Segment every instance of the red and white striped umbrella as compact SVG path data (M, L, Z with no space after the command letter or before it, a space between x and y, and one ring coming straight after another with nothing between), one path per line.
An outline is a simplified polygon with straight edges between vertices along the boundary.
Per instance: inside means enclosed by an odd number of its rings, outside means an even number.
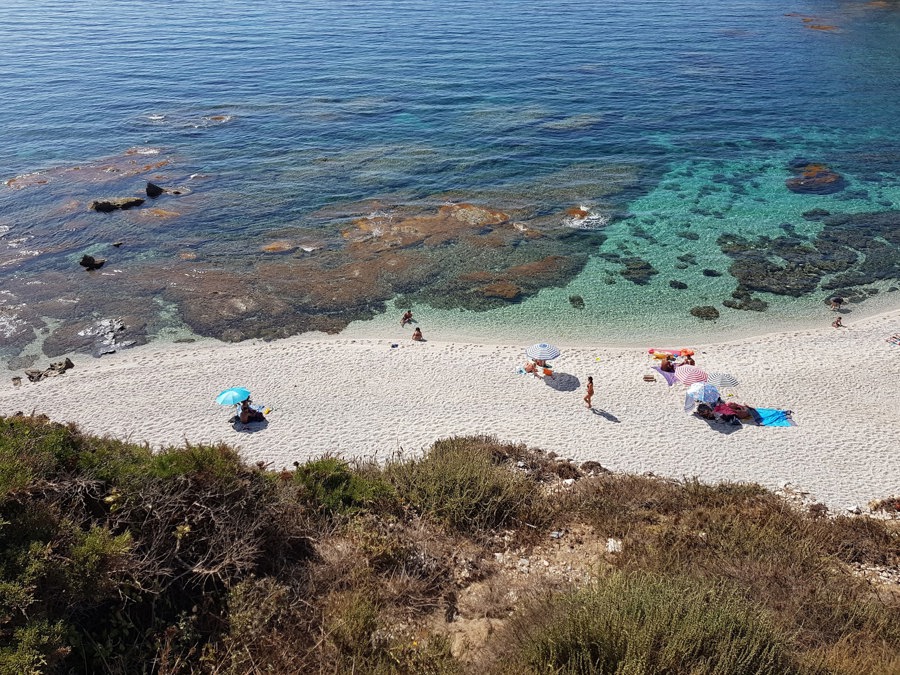
M685 384L690 384L707 381L707 373L702 369L696 366L688 365L677 366L674 372L675 378Z

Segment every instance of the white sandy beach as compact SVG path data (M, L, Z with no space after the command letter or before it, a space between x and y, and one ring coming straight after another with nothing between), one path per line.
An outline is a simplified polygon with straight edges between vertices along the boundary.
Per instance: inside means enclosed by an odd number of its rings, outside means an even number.
M698 367L735 374L741 381L733 399L753 406L792 409L798 426L786 428L711 425L682 411L684 386L642 381L652 362L645 349L578 346L551 334L545 338L563 348L554 382L516 373L525 360L522 346L453 343L432 339L425 343L413 343L406 328L380 339L297 337L276 342L153 344L97 359L81 355L72 357L77 367L58 377L14 387L8 376L0 387L0 414L43 412L56 421L76 421L85 431L159 445L225 441L238 447L249 461L265 460L275 469L330 452L348 457L373 456L384 458L399 450L416 454L441 436L487 433L582 461L594 460L615 471L717 480L754 481L774 489L789 483L836 509L856 507L900 491L900 347L887 344L886 337L900 330L900 311L893 311L833 329L827 312L821 329L791 331L707 345L646 345L658 347L694 347ZM224 388L238 385L251 389L254 401L274 407L267 428L252 433L235 431L227 421L233 410L216 404L213 399ZM582 402L588 374L595 378L595 412L587 411ZM46 368L48 358L34 365Z

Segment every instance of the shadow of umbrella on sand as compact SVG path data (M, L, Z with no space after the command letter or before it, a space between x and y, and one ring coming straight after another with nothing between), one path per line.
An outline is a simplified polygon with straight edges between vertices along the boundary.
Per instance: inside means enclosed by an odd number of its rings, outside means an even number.
M546 377L542 378L545 384L554 390L563 392L574 391L580 387L580 380L575 376L567 373L555 372L552 377Z

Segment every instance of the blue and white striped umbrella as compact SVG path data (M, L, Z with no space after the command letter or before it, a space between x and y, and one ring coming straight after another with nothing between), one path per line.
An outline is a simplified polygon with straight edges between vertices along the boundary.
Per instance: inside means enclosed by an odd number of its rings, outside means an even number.
M562 352L556 347L546 343L541 343L527 347L525 353L529 358L537 360L549 360L558 358Z
M710 372L707 379L708 383L717 387L737 387L739 383L736 377L728 373Z

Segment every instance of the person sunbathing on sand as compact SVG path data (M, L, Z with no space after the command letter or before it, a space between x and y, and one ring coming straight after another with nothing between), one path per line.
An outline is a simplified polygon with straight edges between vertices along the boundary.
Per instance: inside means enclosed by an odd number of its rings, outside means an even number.
M412 336L412 340L417 341L424 341L424 337L423 336L420 328L416 327L414 331Z
M263 413L250 407L250 403L249 398L241 402L241 409L239 415L240 423L245 424L252 422L258 422L266 420Z
M536 377L538 377L537 366L534 362L529 361L523 368L524 372L533 374Z
M843 317L839 316L831 323L832 327L837 328L844 327L842 323L842 318Z

